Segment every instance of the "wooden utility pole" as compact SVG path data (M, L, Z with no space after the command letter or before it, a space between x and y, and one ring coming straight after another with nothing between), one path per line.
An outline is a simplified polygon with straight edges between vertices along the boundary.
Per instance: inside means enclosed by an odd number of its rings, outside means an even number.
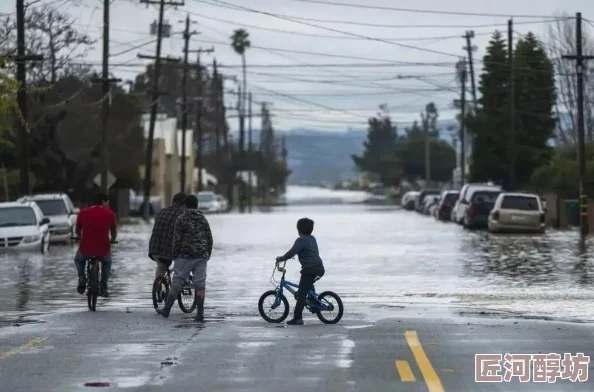
M111 103L111 97L110 95L111 85L122 81L117 78L109 78L109 46L110 0L104 0L103 11L103 55L102 78L93 78L93 83L102 83L102 123L100 153L100 188L103 193L108 194L108 174L109 166L108 143L108 128L109 114Z
M248 159L248 166L247 164L248 172L248 209L250 213L252 212L253 202L252 174L253 169L252 165L253 161L252 152L252 93L250 92L248 96L249 103L248 112Z
M513 40L513 21L511 18L508 22L508 59L510 76L509 77L509 89L510 111L510 119L508 143L508 155L509 153L508 162L508 190L512 191L516 188L515 179L515 162L516 158L515 147L515 82Z
M425 169L425 175L426 187L429 187L430 179L430 142L429 125L428 112L422 115L423 124L424 140Z
M576 55L565 55L561 58L576 60L577 87L578 140L578 159L580 202L580 227L581 235L585 236L589 233L588 212L588 195L586 194L585 183L586 179L585 170L585 134L584 111L584 73L586 70L584 64L584 60L593 60L594 56L583 56L582 14L581 13L576 13Z
M26 79L26 63L29 61L38 61L43 60L41 56L34 55L30 56L26 56L25 31L25 5L24 0L16 0L17 38L17 56L14 58L17 66L16 76L19 86L17 97L18 105L21 118L17 119L18 129L18 138L20 150L20 191L21 195L26 195L30 192L29 171L29 157L30 153L29 149L28 132L29 134L28 121L27 86Z
M477 95L475 81L473 54L477 49L477 47L472 45L471 41L474 37L474 31L467 31L464 37L466 40L466 45L464 48L467 52L468 57L468 61L470 76L471 88L473 103L473 109L476 111L478 105L477 102Z
M157 1L153 0L139 0L143 3L148 4L159 4L159 16L157 30L157 39L156 56L148 56L138 55L139 58L155 60L155 65L152 83L151 100L150 105L151 105L149 129L149 136L148 134L145 168L143 212L143 216L145 220L149 220L150 210L150 195L152 183L152 166L154 138L154 133L156 122L157 113L159 106L159 98L161 94L159 90L159 82L161 70L161 50L164 24L163 23L165 5L176 6L183 6L184 2L177 2L161 0ZM165 59L169 61L179 62L179 59Z
M239 158L237 167L240 173L241 173L239 185L239 203L240 213L245 213L245 197L246 191L245 182L243 178L243 170L245 167L244 137L245 133L244 133L243 100L241 84L238 84L238 101L237 106L239 125L240 134L239 141Z
M196 121L195 125L196 139L196 164L198 167L198 192L202 191L203 187L203 157L202 142L203 138L202 117L203 100L205 98L202 80L202 69L200 55L202 53L210 53L214 52L214 47L210 49L201 49L191 51L197 53L197 71L198 95L196 98Z
M183 36L184 38L184 64L182 78L182 105L181 109L182 115L181 121L182 141L182 145L180 178L181 192L187 192L186 185L186 177L187 179L186 168L187 161L186 152L187 148L186 141L186 134L188 118L187 89L187 77L189 65L188 63L189 45L189 41L192 35L199 34L196 32L190 32L190 23L191 23L189 14L187 14Z
M464 59L457 63L457 69L458 79L460 83L461 87L461 93L460 106L461 110L460 127L460 133L459 138L460 142L461 178L461 186L463 186L465 182L466 170L466 140L465 136L466 130L465 131L466 113L466 81L467 77L466 60Z

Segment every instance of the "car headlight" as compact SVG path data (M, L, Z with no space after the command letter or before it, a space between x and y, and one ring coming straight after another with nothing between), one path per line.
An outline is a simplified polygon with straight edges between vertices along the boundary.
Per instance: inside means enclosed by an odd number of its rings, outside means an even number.
M24 242L27 243L31 243L39 241L41 239L41 235L40 234L36 234L38 235L26 236L24 238Z

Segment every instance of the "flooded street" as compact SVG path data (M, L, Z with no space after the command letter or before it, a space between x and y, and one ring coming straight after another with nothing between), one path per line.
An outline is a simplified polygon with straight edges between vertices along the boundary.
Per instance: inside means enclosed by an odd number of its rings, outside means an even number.
M467 231L458 226L437 222L430 218L396 209L355 205L279 207L270 213L210 215L215 244L208 272L208 302L232 312L254 311L260 293L272 287L269 282L275 258L290 247L296 236L295 221L306 215L316 221L315 232L327 271L319 286L337 291L350 306L379 305L408 302L455 303L568 319L594 320L594 278L593 242L580 245L578 233L550 231L544 235L509 236ZM0 255L0 312L5 316L14 312L53 312L86 307L86 301L75 292L76 279L73 261L75 246L55 246L51 247L49 255L7 253ZM114 263L111 284L112 298L103 301L102 306L126 308L151 307L150 293L155 265L147 256L151 226L140 222L120 228L120 243L114 246ZM288 278L298 280L299 264L293 259L289 264Z
M120 228L119 244L114 246L111 298L99 300L95 314L87 310L86 298L76 293L76 274L73 262L75 246L53 246L48 254L0 254L0 376L9 390L83 391L93 382L107 383L106 387L143 391L164 390L233 391L314 390L337 391L545 391L592 391L592 382L575 383L565 380L547 388L535 383L474 384L474 353L592 352L594 330L590 324L562 322L566 320L594 321L593 242L580 245L578 232L567 231L531 236L496 236L464 229L395 208L343 204L339 205L278 207L269 213L208 215L215 243L207 280L205 325L197 325L175 305L168 320L155 315L150 296L155 264L146 256L151 225L138 222ZM296 237L295 221L304 216L312 218L327 274L316 285L317 291L332 290L341 296L346 310L343 320L335 326L321 324L314 315L305 313L305 327L290 328L264 322L258 314L257 301L262 292L273 288L270 280L275 257L287 251ZM419 360L412 335L418 336L438 376L439 385L427 378L425 361ZM407 359L416 381L406 380L393 363ZM289 260L287 279L299 281L299 263ZM295 300L289 297L292 311Z

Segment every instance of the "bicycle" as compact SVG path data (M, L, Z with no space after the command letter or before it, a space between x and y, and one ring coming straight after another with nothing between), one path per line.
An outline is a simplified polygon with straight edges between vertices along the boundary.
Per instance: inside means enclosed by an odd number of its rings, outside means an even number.
M92 311L96 311L96 307L97 299L99 295L100 291L100 280L101 272L100 265L102 262L101 257L92 256L87 258L86 274L87 278L87 290L88 308ZM76 237L71 237L72 242L80 241L80 238ZM117 244L119 241L111 241L110 244Z
M173 261L159 258L159 262L163 263L167 266L167 270L164 276L156 277L153 283L152 295L153 305L156 311L160 309L160 304L164 304L169 293L169 290L171 286L171 276L172 270L169 268ZM193 289L193 277L191 273L188 279L184 284L178 295L177 301L180 308L184 313L192 313L196 307L196 301Z
M283 292L285 288L297 298L297 290L299 285L285 279L286 271L285 267L287 261L285 261L282 267L277 263L274 267L270 281L276 288L263 293L258 302L258 309L261 316L264 320L270 323L281 323L289 316L289 304L287 299ZM307 296L305 304L305 308L316 315L324 324L335 324L339 322L343 315L344 308L341 298L335 293L331 291L324 291L318 295L315 291L315 287L312 287ZM279 283L274 278L277 269L283 274ZM269 313L277 310L281 311L280 316L275 318L269 316ZM333 318L327 318L325 312L333 313L336 309L337 313ZM322 277L316 277L314 283L320 279ZM269 301L272 303L265 305L265 301ZM264 311L269 308L270 312ZM335 304L329 301L334 300Z

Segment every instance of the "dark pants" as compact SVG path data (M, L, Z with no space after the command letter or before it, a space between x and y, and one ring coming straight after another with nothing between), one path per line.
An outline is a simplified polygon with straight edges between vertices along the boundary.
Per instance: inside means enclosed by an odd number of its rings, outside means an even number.
M316 277L322 277L325 272L322 266L321 268L305 269L301 270L301 276L297 293L297 300L294 312L294 319L301 319L305 303L306 298L309 292L313 288L313 284Z
M101 272L101 276L100 285L104 288L107 284L111 270L112 260L111 254L106 255L108 256L98 258L99 261L102 261ZM85 279L86 274L86 264L89 256L83 255L77 251L75 258L75 263L78 273L79 278Z

